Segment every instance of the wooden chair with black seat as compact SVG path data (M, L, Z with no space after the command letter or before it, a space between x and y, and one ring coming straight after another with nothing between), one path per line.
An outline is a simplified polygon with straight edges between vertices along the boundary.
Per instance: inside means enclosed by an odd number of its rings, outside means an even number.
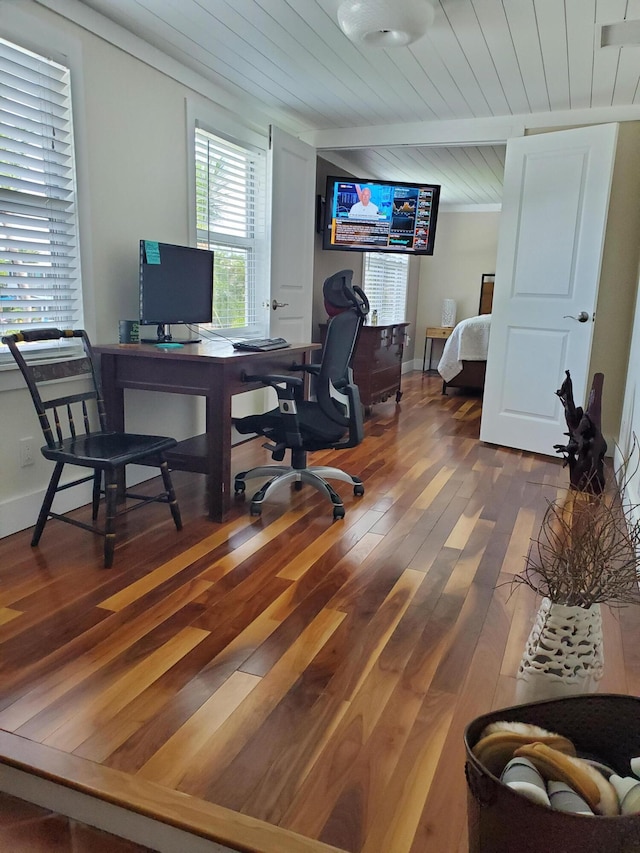
M326 479L337 479L351 484L356 495L365 494L362 480L337 468L322 466L307 466L307 453L319 450L351 448L360 443L364 437L363 410L350 365L360 328L369 309L367 297L359 287L351 284L353 270L343 270L326 279L323 289L327 311L331 315L320 363L295 365L295 369L311 374L314 378L315 400L300 400L304 381L302 377L279 375L245 376L246 381L259 382L276 390L279 406L271 411L233 420L240 434L258 434L266 437L271 442L265 445L276 462L282 461L287 451L291 452L291 465L260 466L236 475L234 485L236 497L244 496L247 479L259 477L271 478L253 495L250 507L251 515L260 515L263 501L277 488L292 482L298 490L306 482L328 497L332 502L334 519L344 518L345 512L342 500Z
M63 330L48 328L15 333L2 337L2 343L7 345L25 380L35 406L46 443L40 452L55 465L34 530L31 545L37 546L49 518L54 518L104 536L104 568L112 567L115 545L115 521L117 516L150 502L168 502L176 528L182 529L181 517L164 452L177 444L176 440L170 437L111 431L107 429L105 409L92 348L85 330ZM117 476L127 465L133 463L154 464L159 466L165 491L157 495L142 495L126 491L125 497L136 502L117 513ZM53 499L59 491L93 480L92 525L52 511ZM81 338L84 351L63 360L43 361L41 351L26 360L18 344ZM93 474L59 485L65 464L93 469ZM54 396L58 386L49 383L60 379L85 381L81 390L61 396ZM106 520L102 530L96 524L101 495L105 496Z

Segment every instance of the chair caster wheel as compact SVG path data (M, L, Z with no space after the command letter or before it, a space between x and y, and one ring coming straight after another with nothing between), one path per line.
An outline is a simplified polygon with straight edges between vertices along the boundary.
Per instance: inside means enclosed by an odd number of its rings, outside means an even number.
M296 481L294 485L294 490L297 491L301 491L303 486L303 485L302 481Z
M262 511L262 509L260 505L251 504L250 509L250 516L260 516Z
M357 484L355 485L354 486L354 495L359 496L360 496L364 495L365 491L364 486L361 484Z
M246 489L246 485L244 480L236 480L234 484L234 490L236 495L243 494Z
M333 510L333 519L336 520L343 519L345 516L345 511L344 507L340 506L335 506Z

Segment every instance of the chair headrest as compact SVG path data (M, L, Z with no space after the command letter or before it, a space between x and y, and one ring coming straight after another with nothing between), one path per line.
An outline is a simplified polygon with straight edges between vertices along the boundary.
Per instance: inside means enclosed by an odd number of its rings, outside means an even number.
M347 269L338 272L327 278L323 285L323 292L325 308L330 317L340 313L350 308L355 308L360 317L365 317L369 310L369 302L363 290L358 286L352 284L353 270Z

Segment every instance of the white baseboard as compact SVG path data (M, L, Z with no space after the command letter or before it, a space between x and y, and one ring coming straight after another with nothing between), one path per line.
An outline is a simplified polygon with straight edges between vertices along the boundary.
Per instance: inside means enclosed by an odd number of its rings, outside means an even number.
M0 503L0 539L35 525L46 490L42 489L32 493ZM54 509L58 512L66 512L81 506L91 501L91 489L90 484L83 484L56 497Z
M35 525L46 491L46 486L34 492L0 503L0 539ZM64 513L90 503L92 498L91 483L85 483L56 495L53 507L54 511ZM127 471L127 482L130 487L158 475L157 469L135 466L131 466ZM75 468L75 473L80 469Z

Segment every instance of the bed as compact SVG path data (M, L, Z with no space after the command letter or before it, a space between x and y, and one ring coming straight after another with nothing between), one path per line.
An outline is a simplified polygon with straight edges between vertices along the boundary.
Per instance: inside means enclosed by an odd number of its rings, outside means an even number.
M449 387L483 389L484 385L491 316L487 314L466 319L457 324L450 337L446 341L442 356L438 364L438 370L443 380L443 394Z
M490 329L494 279L494 274L483 274L482 281L478 316L466 319L457 324L452 333L445 343L441 359L438 364L438 371L443 379L442 393L445 394L448 388L462 388L482 391L484 389L487 353Z

